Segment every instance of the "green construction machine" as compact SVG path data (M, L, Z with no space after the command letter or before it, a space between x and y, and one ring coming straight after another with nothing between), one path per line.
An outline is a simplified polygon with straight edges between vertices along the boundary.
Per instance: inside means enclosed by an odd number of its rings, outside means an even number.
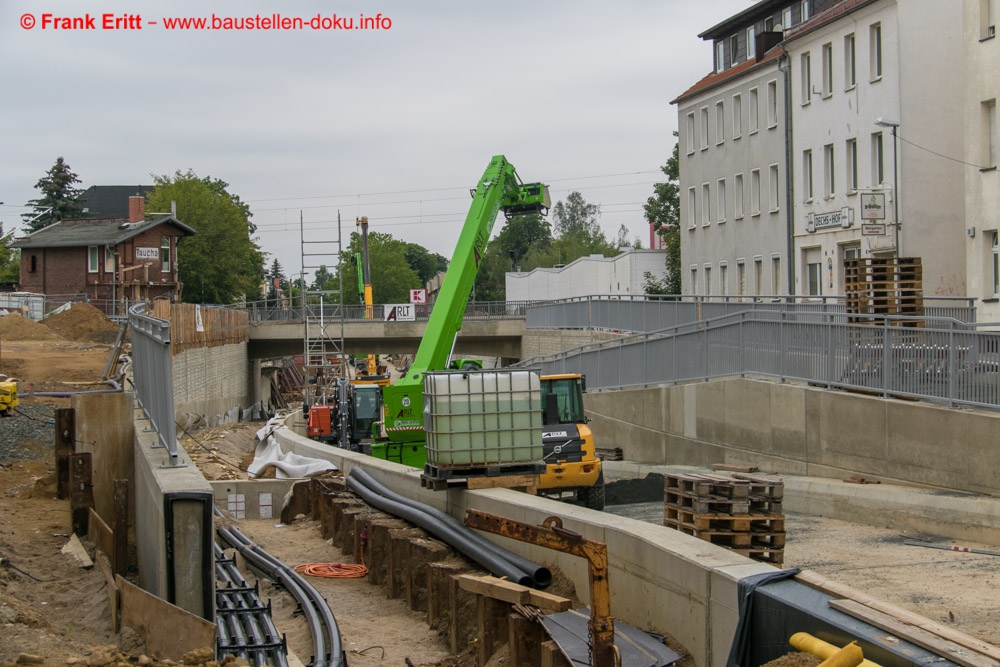
M422 469L426 461L423 404L423 377L425 372L445 370L458 333L479 266L497 216L502 210L506 218L529 213L546 213L551 204L547 186L540 183L522 183L514 168L503 155L493 157L472 195L473 200L415 358L404 376L391 385L383 388L384 426L387 441L372 445L372 455Z

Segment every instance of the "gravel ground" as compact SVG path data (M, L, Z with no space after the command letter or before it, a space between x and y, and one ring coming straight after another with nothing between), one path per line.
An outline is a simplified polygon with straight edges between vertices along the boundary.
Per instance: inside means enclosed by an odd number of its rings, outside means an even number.
M21 402L9 417L0 417L0 466L13 461L35 459L51 454L54 437L54 422L55 406L45 404ZM24 446L24 441L29 441L35 445Z

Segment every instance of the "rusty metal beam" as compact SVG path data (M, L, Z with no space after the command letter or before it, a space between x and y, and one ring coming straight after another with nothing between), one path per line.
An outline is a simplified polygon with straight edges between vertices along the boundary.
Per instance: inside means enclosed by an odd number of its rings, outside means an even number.
M553 516L546 518L540 527L476 510L469 510L466 515L465 526L588 559L591 606L591 617L588 625L590 633L591 665L595 667L615 667L617 661L614 643L614 622L610 610L607 550L604 543L586 539L579 533L563 528L561 518Z

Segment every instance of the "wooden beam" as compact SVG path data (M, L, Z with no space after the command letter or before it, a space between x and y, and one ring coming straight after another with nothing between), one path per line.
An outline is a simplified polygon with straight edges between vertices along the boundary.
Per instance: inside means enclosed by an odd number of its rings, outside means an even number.
M462 589L473 593L513 604L524 604L529 602L529 589L524 586L495 577L471 575L459 575L459 583Z
M113 541L112 565L114 573L122 576L126 575L128 567L129 517L128 511L129 479L115 479L114 484L113 511L113 529L112 533Z
M72 454L70 458L70 504L73 532L79 535L88 535L88 528L89 510L94 506L93 487L92 454L88 453Z
M561 612L569 610L573 605L570 599L533 589L529 589L529 598L528 603L548 612Z
M71 408L55 410L55 439L54 448L57 479L57 499L68 499L70 492L69 473L69 458L75 451L75 411Z
M828 606L837 610L868 623L906 641L931 651L940 656L965 667L999 667L1000 662L968 648L943 638L935 634L853 600L830 600Z

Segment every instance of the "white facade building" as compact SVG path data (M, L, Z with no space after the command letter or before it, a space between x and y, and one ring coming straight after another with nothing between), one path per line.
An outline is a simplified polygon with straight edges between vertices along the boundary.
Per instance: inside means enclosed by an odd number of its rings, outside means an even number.
M801 295L842 295L844 291L843 259L854 257L919 257L923 265L923 287L925 296L960 296L965 294L965 196L963 190L963 167L956 158L963 155L963 122L957 101L963 98L966 56L956 45L962 37L962 0L939 0L935 3L845 0L786 32L783 45L791 66L791 94L794 243L796 256L795 293ZM863 209L885 218L863 220ZM895 211L903 223L896 229Z
M610 258L599 256L582 257L562 267L554 268L537 268L529 272L507 272L505 279L507 301L553 300L589 296L621 295L638 296L645 294L645 273L649 272L658 280L663 280L665 272L666 251L629 249L614 257Z
M967 67L965 82L964 124L967 134L965 145L965 204L966 216L965 235L967 266L967 296L978 298L978 320L984 322L1000 322L1000 172L998 168L998 134L997 101L1000 96L1000 42L996 34L996 0L964 0L965 27L963 43Z

